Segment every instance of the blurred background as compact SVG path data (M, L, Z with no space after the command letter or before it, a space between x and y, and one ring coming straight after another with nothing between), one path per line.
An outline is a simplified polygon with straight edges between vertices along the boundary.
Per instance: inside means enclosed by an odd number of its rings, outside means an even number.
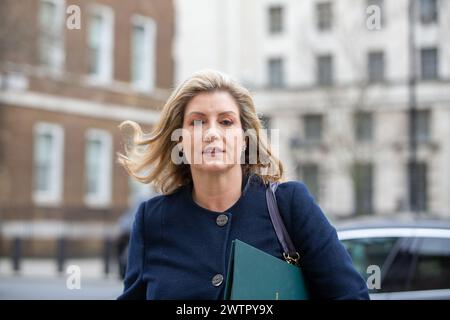
M228 73L250 89L255 99L258 113L266 128L279 130L278 151L286 170L286 179L303 181L331 221L335 224L359 271L367 278L366 267L375 263L381 270L381 298L396 298L391 292L407 292L410 298L450 298L450 0L127 0L0 0L0 299L114 299L121 291L129 232L137 204L156 194L152 188L131 180L116 161L116 153L123 150L123 137L117 126L124 120L136 120L148 132L159 116L159 111L175 85L198 69L213 68ZM69 265L81 266L81 290L69 290L66 285Z

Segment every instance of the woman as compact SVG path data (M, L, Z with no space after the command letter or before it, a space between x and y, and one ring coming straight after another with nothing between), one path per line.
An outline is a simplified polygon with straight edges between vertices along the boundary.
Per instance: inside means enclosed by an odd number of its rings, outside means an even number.
M281 162L272 154L270 147L259 131L261 127L252 99L248 91L222 73L206 70L195 74L177 87L163 108L160 120L153 129L151 136L146 138L137 124L129 121L122 124L134 127L133 145L126 147L126 155L119 155L119 160L130 174L144 183L152 183L162 194L142 203L137 211L130 240L128 265L124 282L124 292L118 299L223 299L231 240L238 239L281 259L282 249L271 222L265 199L265 187L271 181L282 181L283 169ZM295 181L279 183L276 193L279 209L294 244L301 256L300 262L312 298L333 299L368 299L366 283L353 267L350 257L338 239L336 233L303 183Z

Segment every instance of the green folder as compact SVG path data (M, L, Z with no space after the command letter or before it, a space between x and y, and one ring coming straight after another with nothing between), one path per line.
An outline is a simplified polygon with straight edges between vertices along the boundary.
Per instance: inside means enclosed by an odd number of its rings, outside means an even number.
M246 243L237 239L232 242L224 297L225 300L304 300L308 299L308 295L301 269L278 258L268 254Z

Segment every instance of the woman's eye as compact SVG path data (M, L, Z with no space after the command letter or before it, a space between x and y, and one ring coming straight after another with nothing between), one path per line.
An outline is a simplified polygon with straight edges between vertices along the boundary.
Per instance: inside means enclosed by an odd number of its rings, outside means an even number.
M197 125L201 125L205 123L205 121L201 120L194 120L190 122L190 125L197 126ZM230 120L224 120L220 122L222 123L220 124L226 125L224 126L229 126L233 124L234 123Z

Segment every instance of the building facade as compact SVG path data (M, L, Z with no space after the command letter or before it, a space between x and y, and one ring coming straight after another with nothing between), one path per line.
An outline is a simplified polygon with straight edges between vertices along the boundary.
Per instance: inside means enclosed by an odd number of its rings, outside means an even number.
M13 239L23 238L23 255L53 255L57 245L56 239L67 236L73 245L68 248L68 256L96 255L101 252L104 239L114 235L118 219L133 202L139 192L151 192L132 181L116 161L116 153L123 151L124 137L117 126L124 120L134 120L149 130L158 117L158 110L167 98L173 81L172 43L174 26L172 2L155 0L108 1L74 0L26 0L22 1L3 1L2 16L11 18L2 21L0 60L0 223L3 254L9 255Z
M214 67L231 75L253 91L258 111L270 128L279 130L279 154L286 166L286 178L303 180L325 211L334 219L366 215L395 215L414 212L431 216L450 217L450 1L428 0L307 0L303 1L285 0L208 1L200 0L188 2L177 0L176 5L176 42L175 47L176 81L180 81L195 70ZM416 101L415 136L417 143L417 160L410 165L410 146L409 116L412 101ZM415 99L411 100L410 79L416 79ZM409 180L412 175L416 178L413 187L409 187ZM413 14L409 15L411 3L414 9Z

